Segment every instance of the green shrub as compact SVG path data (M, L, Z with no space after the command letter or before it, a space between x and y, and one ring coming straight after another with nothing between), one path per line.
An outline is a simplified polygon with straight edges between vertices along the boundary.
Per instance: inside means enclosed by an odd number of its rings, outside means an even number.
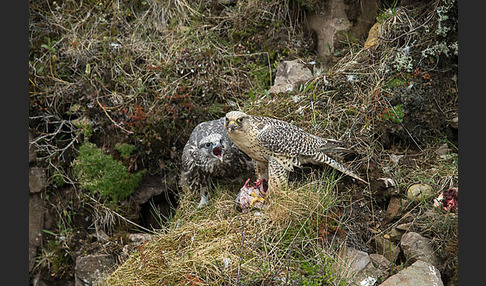
M128 172L126 167L120 162L111 157L110 155L106 154L94 144L85 141L80 148L78 157L73 162L74 173L82 188L94 193L98 193L104 198L110 198L114 203L126 198L133 193L134 189L140 182L146 170L135 173Z
M120 144L122 143L116 143L115 145L115 149L120 152L120 156L123 158L128 158L130 155L136 148L134 145L126 144L127 143Z

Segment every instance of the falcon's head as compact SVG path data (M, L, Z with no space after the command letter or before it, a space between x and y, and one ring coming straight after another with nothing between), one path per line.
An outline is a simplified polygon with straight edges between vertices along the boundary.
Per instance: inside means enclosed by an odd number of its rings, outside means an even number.
M200 151L204 156L205 157L209 159L216 159L222 162L223 160L224 151L225 147L223 141L222 135L220 134L214 133L205 137L200 140L198 146Z
M225 127L228 133L229 133L233 132L237 130L241 130L244 128L246 119L248 118L248 115L242 112L238 111L231 111L226 114L225 123Z

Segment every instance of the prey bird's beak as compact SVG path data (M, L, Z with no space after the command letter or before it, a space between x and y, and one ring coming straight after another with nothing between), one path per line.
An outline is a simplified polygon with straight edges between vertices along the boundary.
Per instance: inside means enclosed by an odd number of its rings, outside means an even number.
M235 128L239 126L238 125L235 121L231 121L227 124L229 125L227 126L230 131L234 131Z

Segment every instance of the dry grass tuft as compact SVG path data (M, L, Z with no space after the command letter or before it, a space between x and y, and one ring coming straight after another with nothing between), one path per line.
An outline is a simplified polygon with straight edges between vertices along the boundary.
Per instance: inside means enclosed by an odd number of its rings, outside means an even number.
M331 212L337 203L335 191L335 182L331 180L311 180L294 189L284 190L273 193L264 209L244 214L235 211L232 196L219 189L209 206L200 210L194 210L195 202L189 201L189 196L182 198L180 208L173 220L161 234L156 235L155 239L135 250L127 261L122 264L108 279L108 285L166 285L183 284L196 285L200 284L210 285L263 283L272 285L291 279L294 283L315 280L326 272L326 281L332 285L338 285L347 278L332 270L333 260L331 255L339 245L324 245L321 229L325 223L330 223ZM298 265L307 264L313 269L304 271Z

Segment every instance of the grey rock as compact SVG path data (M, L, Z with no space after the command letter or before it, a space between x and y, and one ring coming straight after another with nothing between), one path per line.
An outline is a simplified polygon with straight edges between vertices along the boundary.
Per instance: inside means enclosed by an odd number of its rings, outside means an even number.
M143 204L147 202L154 196L156 196L162 194L166 189L160 186L149 186L143 185L134 192L133 198L138 205Z
M174 189L170 182L175 182L177 179L175 174L168 174L164 177L156 176L150 176L146 177L142 183L134 192L132 196L133 200L139 205L146 203L153 197L166 193L171 189Z
M436 151L437 154L441 156L449 154L451 151L447 143L445 143L441 145Z
M312 71L305 65L298 60L291 61L284 61L280 62L278 66L274 84L268 91L271 94L286 93L291 91L299 87L299 85L304 83L313 77Z
M41 244L42 238L42 231L44 228L44 217L46 210L45 206L44 201L39 194L30 194L29 197L29 273L35 265L35 261L36 257L37 249Z
M29 132L29 163L32 163L36 161L36 148L35 144L32 143L34 139L34 136L32 132Z
M401 238L405 232L404 230L401 230L396 227L394 227L390 230L389 234L390 240L398 243L401 239Z
M98 285L104 285L103 283L114 270L115 265L114 260L111 255L105 254L95 254L93 255L79 256L76 258L75 271L75 286Z
M407 260L407 261L414 262L420 260L427 262L437 267L439 266L439 260L435 254L434 250L429 239L424 237L419 234L415 232L410 232L403 235L400 242L400 246Z
M341 266L345 269L350 272L349 274L358 282L369 283L365 281L375 281L383 274L382 270L375 267L369 254L351 247L347 247L341 252L340 256L343 262Z
M347 247L346 253L346 257L349 262L350 260L350 265L352 270L357 273L364 271L364 270L371 262L371 260L366 252L360 251L356 249L351 247Z
M441 279L441 275L439 271L436 267L429 263L419 260L410 266L402 270L396 274L390 277L380 284L380 286L393 286L397 285L406 286L442 286L444 285Z
M374 267L382 271L386 271L391 267L391 263L387 258L380 254L375 253L373 254L369 254L369 256Z
M376 250L377 253L382 255L391 262L394 263L398 257L398 256L400 252L400 248L394 243L388 239L380 235L378 235L374 237L374 241Z
M405 231L409 231L411 228L412 224L411 222L409 223L405 223L397 225L396 229L397 228L399 230Z
M47 182L46 173L45 169L40 167L31 167L29 170L29 189L30 193L37 193L42 191L47 186Z

